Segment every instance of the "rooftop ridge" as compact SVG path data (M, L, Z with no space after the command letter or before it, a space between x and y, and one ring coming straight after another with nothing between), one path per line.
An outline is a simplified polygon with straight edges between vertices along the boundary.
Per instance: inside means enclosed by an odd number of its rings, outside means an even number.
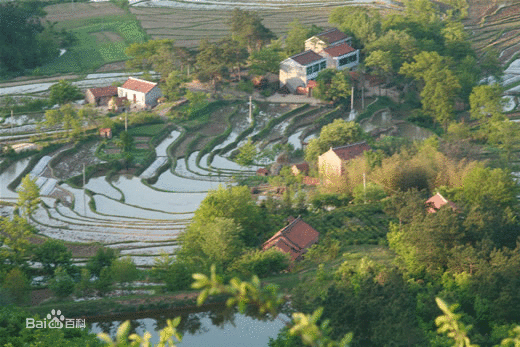
M300 55L306 54L310 52L316 53L312 50L306 50L306 51L298 53L290 57L291 59L295 57L302 56Z
M129 79L132 79L137 81L151 84L156 85L157 85L157 83L141 79L130 76L129 75Z

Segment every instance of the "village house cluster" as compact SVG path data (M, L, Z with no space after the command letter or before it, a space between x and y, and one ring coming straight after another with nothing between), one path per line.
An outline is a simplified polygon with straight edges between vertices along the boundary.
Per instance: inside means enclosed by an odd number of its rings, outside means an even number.
M315 80L319 72L328 68L340 70L347 68L351 68L359 64L359 50L355 49L351 46L352 38L335 28L313 36L305 41L305 51L290 57L281 62L279 76L280 84L280 88L287 87L290 92L308 93L309 89L315 86Z
M137 108L144 109L153 107L157 105L159 99L162 95L161 91L156 83L132 77L129 77L127 81L120 87L112 86L87 89L85 96L86 102L95 106L107 106L110 111L117 112L125 112L131 108Z

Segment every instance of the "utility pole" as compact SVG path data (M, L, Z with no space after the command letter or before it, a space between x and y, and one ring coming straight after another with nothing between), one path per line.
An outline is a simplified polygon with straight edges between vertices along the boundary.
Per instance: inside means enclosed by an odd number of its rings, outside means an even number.
M253 120L252 117L252 96L249 96L249 121L251 124Z
M84 216L86 216L86 204L85 187L85 165L83 162L83 200L84 212Z
M354 87L352 87L351 96L351 111L355 110L354 109Z
M363 175L363 179L364 195L364 202L366 205L366 176L364 172Z

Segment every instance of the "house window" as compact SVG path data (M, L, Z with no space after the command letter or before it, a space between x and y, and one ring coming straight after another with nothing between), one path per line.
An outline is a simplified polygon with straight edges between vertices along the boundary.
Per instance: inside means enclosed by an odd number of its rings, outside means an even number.
M324 61L320 63L320 70L322 70L326 68L326 62Z
M320 70L320 66L319 64L315 64L313 67L313 72L318 72Z
M308 66L306 72L307 70L307 75L309 75L313 73L313 68L312 66Z
M357 61L357 54L352 54L352 55L342 58L339 61L339 66L341 66L352 63Z

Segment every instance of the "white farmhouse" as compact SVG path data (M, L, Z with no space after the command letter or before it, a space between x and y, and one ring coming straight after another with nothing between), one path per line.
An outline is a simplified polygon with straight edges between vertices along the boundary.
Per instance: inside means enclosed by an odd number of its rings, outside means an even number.
M307 92L313 85L308 82L315 79L320 71L326 68L329 68L341 70L347 68L351 68L359 64L359 50L352 48L351 43L351 38L339 30L334 28L314 36L305 41L305 52L297 54L281 62L279 75L280 87L287 86L290 92L295 92L299 87L306 88Z
M158 100L162 95L162 94L156 83L151 82L131 77L120 87L118 87L118 97L122 98L125 97L132 103L145 107L152 107L156 105Z
M280 67L280 85L282 88L285 84L290 91L294 93L298 87L306 88L309 81L315 79L319 72L327 68L327 62L325 58L311 50L309 50L288 58L281 62Z

